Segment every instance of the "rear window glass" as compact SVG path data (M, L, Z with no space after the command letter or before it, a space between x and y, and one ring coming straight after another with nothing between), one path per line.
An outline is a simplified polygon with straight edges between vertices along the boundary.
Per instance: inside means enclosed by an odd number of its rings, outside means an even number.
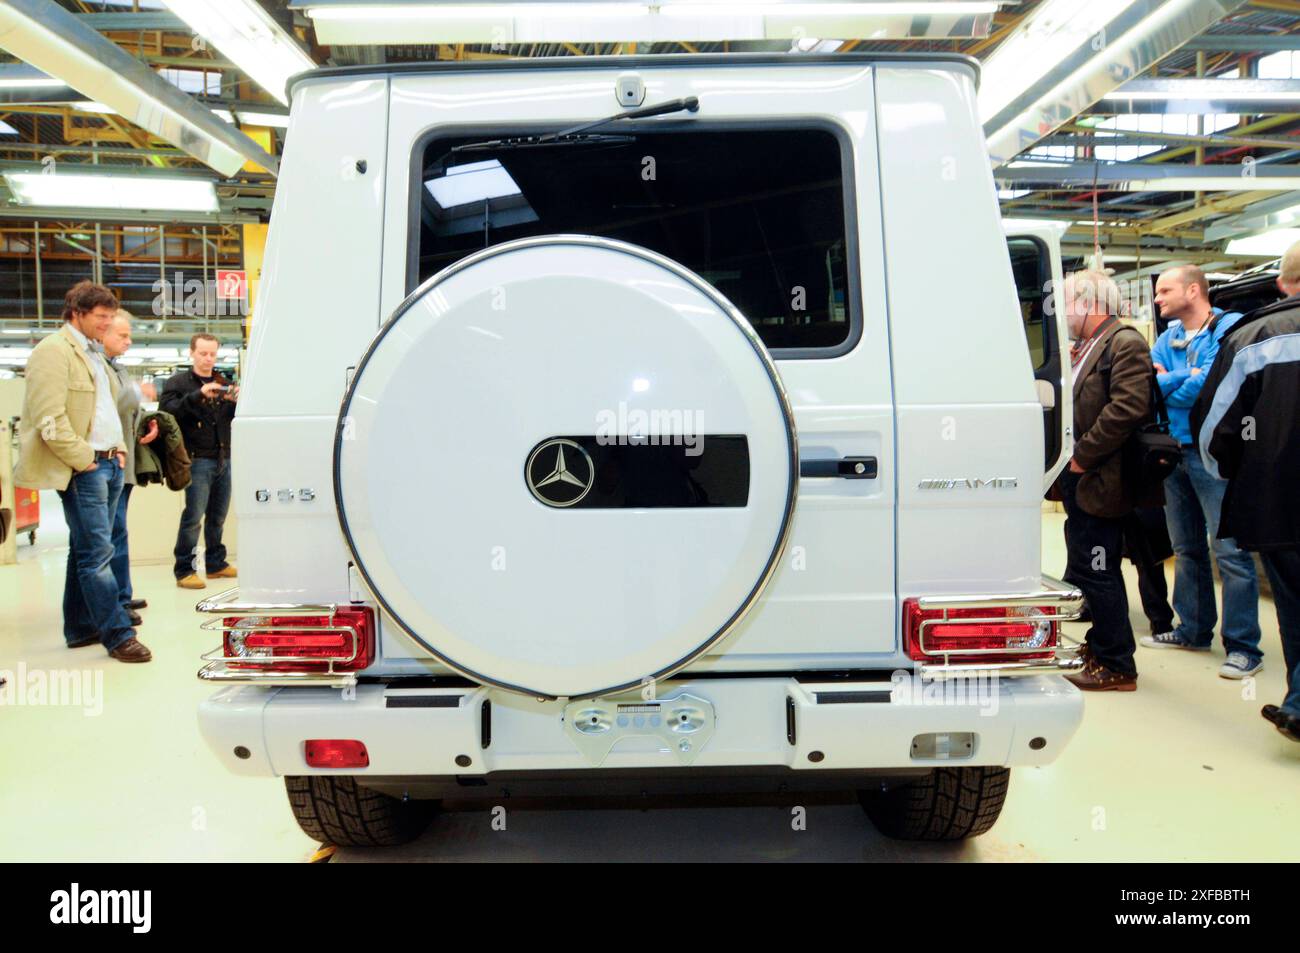
M494 244L537 235L576 232L638 244L675 260L711 283L741 311L770 349L833 348L849 340L852 308L847 257L845 199L839 140L825 130L642 132L615 124L599 131L611 139L538 147L453 150L458 145L502 137L505 133L434 139L424 150L418 201L420 216L412 287L466 255Z

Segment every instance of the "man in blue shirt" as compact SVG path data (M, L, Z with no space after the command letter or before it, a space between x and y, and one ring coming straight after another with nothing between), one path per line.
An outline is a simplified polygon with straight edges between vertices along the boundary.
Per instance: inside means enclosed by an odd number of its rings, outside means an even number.
M1217 618L1213 576L1208 554L1212 545L1222 581L1223 597L1222 635L1228 658L1218 671L1221 677L1239 679L1258 673L1263 668L1258 617L1258 583L1253 559L1230 538L1217 539L1225 484L1205 471L1188 420L1225 333L1242 315L1210 307L1206 277L1199 267L1188 265L1168 269L1158 277L1155 299L1163 315L1173 320L1154 345L1152 359L1169 414L1171 433L1183 447L1183 460L1165 482L1166 516L1176 560L1173 605L1180 622L1172 632L1142 638L1145 647L1209 650Z

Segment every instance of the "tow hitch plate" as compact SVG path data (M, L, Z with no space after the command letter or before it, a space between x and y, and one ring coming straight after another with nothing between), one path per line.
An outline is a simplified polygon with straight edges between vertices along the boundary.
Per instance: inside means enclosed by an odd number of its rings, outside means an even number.
M715 713L712 703L698 697L684 693L670 699L642 700L634 696L623 700L598 698L572 702L564 710L564 730L584 756L594 765L600 765L618 742L631 737L653 738L660 742L661 750L681 764L691 764L714 733Z

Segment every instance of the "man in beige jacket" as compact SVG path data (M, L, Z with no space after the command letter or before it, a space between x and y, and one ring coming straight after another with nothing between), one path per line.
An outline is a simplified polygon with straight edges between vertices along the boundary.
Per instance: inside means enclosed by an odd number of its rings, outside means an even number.
M64 638L69 648L101 643L113 658L125 662L148 662L152 654L139 642L118 596L118 586L111 567L113 517L123 485L126 440L117 409L118 381L106 364L99 344L118 310L117 297L106 287L83 280L65 294L64 328L37 344L27 362L19 460L14 477L21 486L58 490L69 531L69 550L63 602Z

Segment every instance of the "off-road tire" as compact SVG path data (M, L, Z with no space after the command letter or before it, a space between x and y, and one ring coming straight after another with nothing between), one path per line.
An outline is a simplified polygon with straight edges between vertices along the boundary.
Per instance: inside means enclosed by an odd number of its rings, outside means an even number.
M859 798L865 811L882 834L901 840L955 841L983 834L993 826L999 817L1007 794L1010 769L994 767L940 767L921 780L880 791L859 791Z
M437 801L405 801L358 786L354 777L333 775L285 777L285 784L290 806L299 825L307 835L318 842L340 846L396 846L410 842L421 835L438 808Z

